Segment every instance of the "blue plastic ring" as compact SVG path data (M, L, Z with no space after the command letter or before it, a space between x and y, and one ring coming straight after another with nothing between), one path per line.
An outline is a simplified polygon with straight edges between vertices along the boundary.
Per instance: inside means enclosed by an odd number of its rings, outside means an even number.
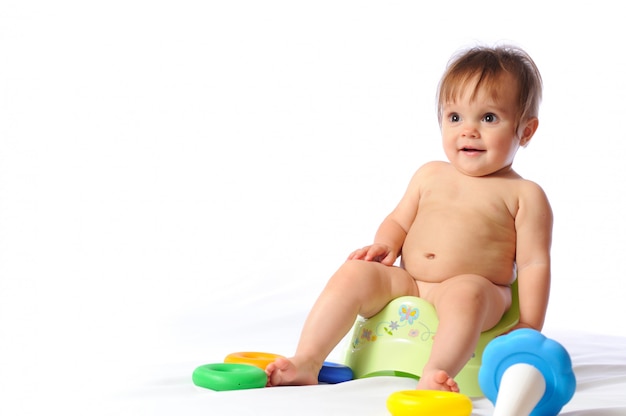
M318 382L331 384L335 384L347 381L353 380L354 376L351 368L345 365L331 362L325 361L319 373L318 378Z

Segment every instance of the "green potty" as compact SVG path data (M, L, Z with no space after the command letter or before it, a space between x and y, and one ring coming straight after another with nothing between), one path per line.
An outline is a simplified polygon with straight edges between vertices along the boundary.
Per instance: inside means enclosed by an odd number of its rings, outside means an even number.
M345 352L344 363L353 370L355 379L376 376L396 376L411 377L417 379L421 376L422 370L428 359L438 324L438 318L432 304L418 297L405 296L393 300L377 314L368 319L359 317L355 323ZM513 285L512 305L496 326L481 334L473 356L455 378L461 393L471 397L484 397L478 382L478 372L481 366L483 350L492 339L508 331L519 322L519 301L516 281Z

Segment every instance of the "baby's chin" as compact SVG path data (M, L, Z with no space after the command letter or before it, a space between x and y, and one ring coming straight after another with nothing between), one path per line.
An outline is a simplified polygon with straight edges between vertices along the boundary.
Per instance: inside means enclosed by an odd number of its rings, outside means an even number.
M517 176L510 165L502 167L496 168L486 168L474 169L464 168L454 163L452 163L457 172L458 172L465 176L480 178L480 177L499 176L507 176L512 175Z

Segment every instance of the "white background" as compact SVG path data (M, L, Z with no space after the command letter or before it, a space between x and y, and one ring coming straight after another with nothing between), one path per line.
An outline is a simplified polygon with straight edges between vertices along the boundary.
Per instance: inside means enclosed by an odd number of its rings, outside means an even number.
M436 86L449 58L461 48L477 44L512 43L527 49L541 70L545 86L539 129L529 147L520 151L514 167L522 175L541 184L551 200L555 216L553 251L553 290L545 328L626 335L623 266L626 232L624 99L626 95L623 15L611 1L569 2L553 8L546 1L507 2L237 1L3 1L0 5L0 394L7 409L13 402L15 415L64 404L63 393L77 396L121 385L150 366L189 360L190 366L218 360L233 350L262 350L289 355L295 346L303 319L328 278L354 248L370 243L381 220L395 206L414 170L426 161L443 158L435 107Z

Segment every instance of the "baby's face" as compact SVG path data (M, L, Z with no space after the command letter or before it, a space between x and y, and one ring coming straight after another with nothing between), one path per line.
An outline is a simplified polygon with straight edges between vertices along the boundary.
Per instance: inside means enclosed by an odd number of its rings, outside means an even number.
M510 170L515 155L521 144L516 129L517 101L518 93L515 80L510 74L503 74L493 88L481 87L474 93L476 81L469 82L467 88L453 101L444 103L442 109L442 121L441 126L444 151L450 162L461 172L470 176L486 176L497 172Z

